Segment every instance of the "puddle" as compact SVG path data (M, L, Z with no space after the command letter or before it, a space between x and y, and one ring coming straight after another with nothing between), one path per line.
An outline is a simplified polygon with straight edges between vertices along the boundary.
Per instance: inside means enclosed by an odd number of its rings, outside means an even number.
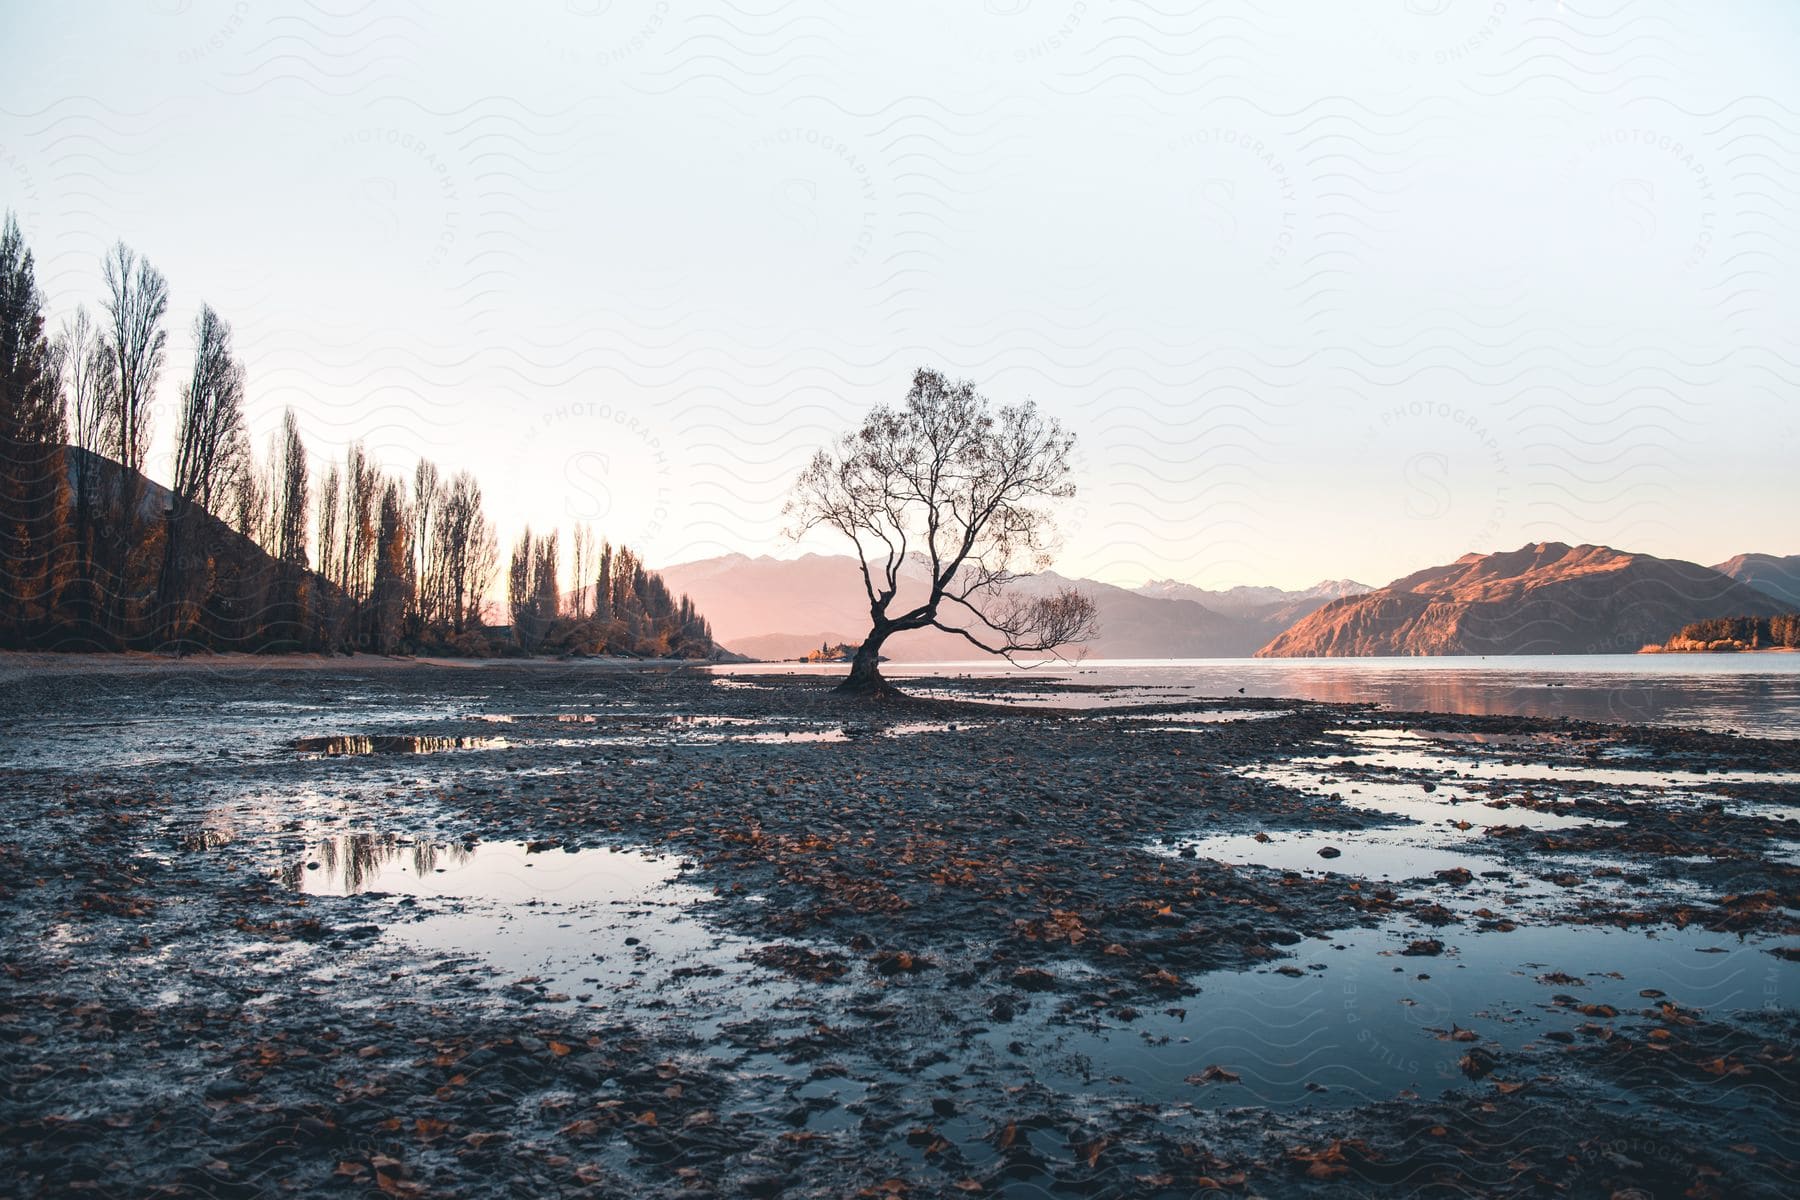
M1398 816L1425 824L1468 823L1473 828L1508 825L1543 830L1622 824L1618 822L1539 807L1525 807L1433 779L1433 791L1424 791L1422 779L1385 780L1343 776L1343 760L1295 759L1276 766L1247 768L1239 772L1241 777L1272 783L1324 799L1334 795L1348 807Z
M676 864L669 859L652 859L611 850L567 852L555 847L533 852L526 843L431 843L394 835L351 833L320 839L307 847L304 858L285 867L282 877L288 886L310 894L342 896L364 893L393 893L513 902L536 898L546 890L567 891L571 885L585 881L587 899L614 899L623 894L620 889L672 880Z
M381 920L384 940L404 944L408 951L464 960L470 997L512 1003L639 1009L639 1021L674 1023L703 1035L729 1021L749 1019L793 992L795 985L744 958L760 943L713 929L693 909L711 899L712 892L683 882L681 860L631 849L558 847L523 842L434 843L365 832L316 840L278 873L287 886L310 895L388 897L395 905ZM679 988L679 1004L658 997Z
M1138 721L1162 723L1180 729L1196 726L1244 721L1277 719L1294 715L1293 710L1277 709L1219 709L1150 714L1124 714L1103 719L1121 721Z
M1734 770L1686 771L1646 765L1639 767L1608 767L1524 762L1464 756L1442 751L1438 736L1407 730L1365 730L1341 729L1330 731L1352 738L1363 745L1353 755L1357 766L1440 772L1473 781L1500 780L1567 781L1629 788L1702 788L1725 783L1800 783L1800 772Z
M968 732L984 728L983 723L957 722L903 722L884 727L879 731L886 736L910 736L929 733L950 732Z
M794 729L730 735L707 739L715 743L724 742L763 744L786 743L837 743L847 741L851 735L844 729Z
M336 735L293 739L289 746L305 757L321 758L397 754L425 754L464 750L502 749L510 744L504 737L459 737L404 735Z
M1192 848L1198 857L1240 866L1257 866L1298 873L1341 874L1372 880L1401 880L1431 877L1436 871L1463 868L1474 874L1497 867L1495 860L1479 854L1449 848L1427 841L1427 835L1386 828L1370 830L1302 831L1270 832L1262 835L1267 841L1257 841L1257 835L1219 835L1188 840L1155 849L1164 854ZM1337 856L1321 856L1320 850L1338 850Z
M1628 1017L1661 1002L1639 994L1653 988L1681 1007L1718 1014L1800 1004L1800 967L1763 952L1767 944L1698 930L1639 932L1600 927L1554 926L1523 933L1443 931L1441 956L1401 955L1418 931L1393 927L1302 943L1277 967L1200 976L1201 993L1172 1008L1083 1030L1044 1025L1024 1039L1034 1047L1039 1082L1065 1089L1122 1093L1144 1099L1214 1108L1248 1105L1340 1107L1393 1098L1407 1089L1429 1099L1455 1088L1479 1090L1497 1081L1528 1082L1531 1077L1507 1070L1504 1052L1545 1042L1545 1034L1591 1041L1580 1029L1596 1020L1557 996L1573 997L1581 1004L1606 1004ZM1474 1044L1501 1056L1500 1067L1483 1083L1472 1082L1457 1065ZM983 1036L996 1054L1022 1034L1016 1025L998 1027ZM1741 1106L1767 1106L1767 1096L1742 1088ZM1202 1080L1207 1067L1217 1065L1238 1081ZM1474 1043L1450 1039L1452 1025L1475 1033Z

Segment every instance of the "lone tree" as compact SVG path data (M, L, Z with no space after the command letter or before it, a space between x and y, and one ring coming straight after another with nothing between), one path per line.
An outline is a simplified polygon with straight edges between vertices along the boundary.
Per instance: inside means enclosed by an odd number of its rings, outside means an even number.
M880 648L893 634L929 627L957 634L984 651L1007 656L1047 653L1092 638L1097 631L1094 602L1072 589L1028 597L1008 585L1047 566L1054 533L1047 502L1074 495L1067 462L1074 438L1030 403L995 408L967 382L952 383L936 370L920 369L901 408L878 407L869 413L860 429L817 453L799 478L787 510L795 520L794 537L824 525L849 537L857 548L872 624L839 691L870 694L895 693L879 672ZM912 607L893 612L909 555L930 571L925 597Z

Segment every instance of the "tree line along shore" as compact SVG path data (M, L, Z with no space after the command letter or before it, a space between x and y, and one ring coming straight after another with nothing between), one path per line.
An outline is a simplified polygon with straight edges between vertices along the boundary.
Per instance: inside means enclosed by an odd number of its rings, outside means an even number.
M1792 652L1800 649L1800 613L1766 617L1738 617L1710 619L1691 623L1683 627L1665 643L1644 647L1644 653L1712 652L1718 653L1773 651Z
M102 259L104 298L97 315L80 306L50 335L33 257L10 213L0 228L0 641L0 648L75 651L371 652L483 657L539 654L701 658L719 655L708 621L625 546L614 546L583 524L572 530L565 576L561 532L523 533L504 558L477 478L420 460L410 478L382 471L359 442L319 473L290 407L261 455L253 445L244 417L248 379L228 322L205 303L194 320L192 368L181 388L171 482L165 486L145 476L156 390L170 359L167 280L147 260L119 242ZM504 601L487 599L502 584Z

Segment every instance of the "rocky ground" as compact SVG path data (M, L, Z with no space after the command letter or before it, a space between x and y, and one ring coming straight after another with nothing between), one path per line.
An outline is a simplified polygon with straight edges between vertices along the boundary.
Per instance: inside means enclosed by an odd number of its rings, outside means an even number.
M1800 744L1691 732L1256 701L1048 711L984 699L846 705L814 679L519 665L361 669L18 673L0 701L0 926L0 1192L46 1194L724 1195L1405 1195L1783 1196L1796 1192L1800 1074ZM612 900L579 889L626 862L660 881ZM1260 846L1308 863L1257 866Z

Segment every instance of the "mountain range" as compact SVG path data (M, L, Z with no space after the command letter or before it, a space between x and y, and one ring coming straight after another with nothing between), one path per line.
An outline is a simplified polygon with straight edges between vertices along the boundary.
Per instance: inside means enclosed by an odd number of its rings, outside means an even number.
M869 627L868 607L857 562L852 556L808 554L792 560L732 554L660 569L665 581L707 614L720 643L741 654L764 659L793 659L825 644L859 643ZM1345 584L1322 584L1303 593L1275 589L1235 589L1256 594L1213 606L1195 598L1225 595L1177 584L1155 584L1136 590L1045 571L1013 585L1027 595L1074 586L1095 600L1099 610L1100 636L1085 647L1096 658L1243 657L1253 653L1294 620L1343 592ZM959 636L930 628L894 637L883 649L895 661L941 661L987 657ZM901 604L924 595L929 572L921 561L911 561L902 572Z
M1744 554L1713 567L1597 546L1549 542L1493 554L1471 554L1375 588L1350 580L1329 580L1301 590L1248 586L1215 591L1171 580L1152 581L1134 589L1044 571L1013 585L1028 594L1074 586L1096 600L1101 633L1084 648L1094 658L1162 658L1635 652L1693 621L1723 616L1769 616L1800 609L1800 557ZM825 644L858 644L868 629L867 605L856 560L852 556L809 554L792 559L732 554L660 569L665 581L709 616L719 643L749 657L773 660L796 658ZM957 635L929 629L896 636L883 649L896 662L981 659L985 654ZM922 596L928 576L922 562L903 569L900 603Z
M1753 553L1739 555L1715 565L1714 569L1782 602L1789 612L1800 612L1800 555L1780 556Z
M1622 552L1609 547L1548 542L1490 555L1468 554L1448 565L1427 568L1367 594L1336 600L1297 622L1258 652L1261 657L1595 653L1633 652L1664 639L1690 621L1729 616L1773 616L1787 610L1781 601L1717 570L1690 562Z

